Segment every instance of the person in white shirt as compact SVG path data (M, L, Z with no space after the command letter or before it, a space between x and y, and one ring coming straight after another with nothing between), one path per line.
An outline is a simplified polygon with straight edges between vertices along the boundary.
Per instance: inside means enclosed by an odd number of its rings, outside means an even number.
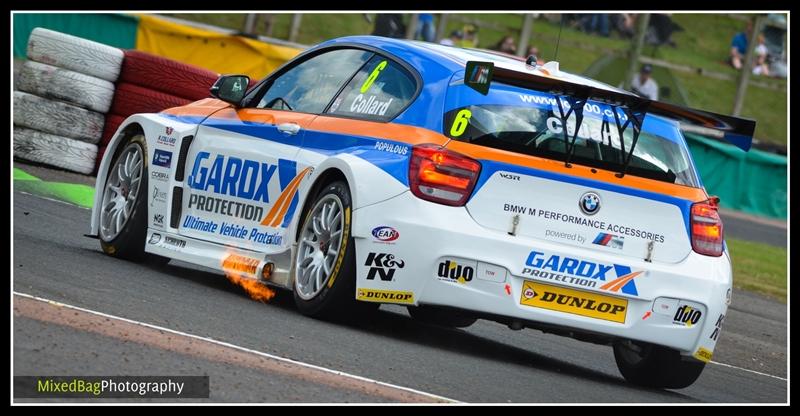
M765 38L763 34L759 34L758 38L758 43L754 50L756 58L753 69L753 74L760 75L769 76L768 54L768 49L765 43Z
M638 75L635 75L631 83L632 91L635 93L651 100L658 100L658 86L655 80L651 77L652 67L650 64L644 64L641 69Z

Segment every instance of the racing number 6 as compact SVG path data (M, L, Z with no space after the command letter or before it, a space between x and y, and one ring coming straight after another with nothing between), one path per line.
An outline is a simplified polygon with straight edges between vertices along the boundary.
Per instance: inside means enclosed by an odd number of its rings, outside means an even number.
M469 123L469 119L471 118L471 110L463 109L458 112L451 127L450 134L453 137L458 137L462 135L466 129Z
M360 93L363 94L368 91L371 86L380 73L387 65L387 61L385 60L377 65L373 70L367 79L365 80L360 89Z

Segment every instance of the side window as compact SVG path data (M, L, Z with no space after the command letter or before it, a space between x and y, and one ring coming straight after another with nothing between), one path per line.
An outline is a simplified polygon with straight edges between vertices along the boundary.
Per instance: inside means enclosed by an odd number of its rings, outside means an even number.
M413 97L416 91L416 83L413 77L403 68L398 64L387 58L375 55L353 78L335 100L327 112L331 114L342 115L377 121L386 121L395 117L409 102Z
M321 113L344 83L374 54L370 52L356 49L338 49L312 57L285 72L273 81L255 108L267 108L312 113Z

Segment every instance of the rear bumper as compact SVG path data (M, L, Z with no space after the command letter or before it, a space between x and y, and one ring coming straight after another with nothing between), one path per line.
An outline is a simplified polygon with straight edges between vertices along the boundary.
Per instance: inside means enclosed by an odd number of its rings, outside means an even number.
M628 257L619 257L581 248L490 230L475 223L465 208L444 206L421 200L408 193L354 211L352 235L356 238L359 299L385 302L438 305L468 310L482 315L502 317L653 343L673 348L702 360L709 360L719 334L718 326L726 313L732 273L727 252L720 258L703 256L693 252L677 264L656 264ZM571 283L532 276L526 262L533 251L602 264L622 264L642 273L635 278L636 294L601 289L613 276L589 288ZM391 226L400 236L387 243L372 235L372 229ZM390 290L395 295L380 295Z

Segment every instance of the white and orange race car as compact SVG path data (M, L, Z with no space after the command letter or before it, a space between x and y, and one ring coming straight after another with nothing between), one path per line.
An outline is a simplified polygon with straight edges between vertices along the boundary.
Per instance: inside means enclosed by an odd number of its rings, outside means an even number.
M212 98L157 113L132 115L119 127L99 167L91 228L107 254L128 259L179 260L241 275L246 279L292 290L300 312L317 318L365 312L383 302L407 305L413 318L441 325L463 328L482 318L499 321L514 329L531 328L613 346L619 369L627 380L642 385L680 389L693 383L711 358L731 298L732 270L715 198L707 195L676 120L711 128L745 150L749 149L755 122L648 100L590 79L560 71L555 61L539 66L480 51L377 37L362 36L333 39L306 51L252 87L245 76L222 76L211 90Z

